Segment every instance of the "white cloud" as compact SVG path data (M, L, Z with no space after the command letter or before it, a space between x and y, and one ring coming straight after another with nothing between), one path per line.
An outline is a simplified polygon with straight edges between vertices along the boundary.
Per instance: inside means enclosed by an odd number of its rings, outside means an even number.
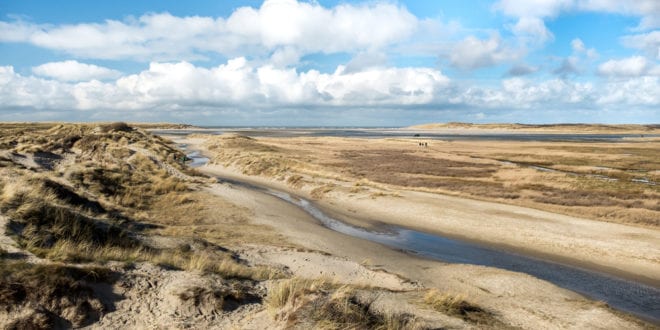
M499 10L510 16L521 17L537 17L541 18L546 17L553 17L559 14L560 11L569 9L574 6L575 0L528 0L524 1L514 0L501 0L493 6Z
M343 4L330 8L325 8L315 2L300 2L293 0L266 0L260 8L240 7L226 19L200 16L177 17L166 13L144 15L136 19L128 19L123 21L107 20L102 23L87 23L68 25L39 25L20 21L0 22L0 42L25 42L44 48L61 51L77 57L104 59L195 59L203 58L205 52L213 52L232 57L239 54L267 55L276 51L276 59L290 60L293 53L297 54L369 51L392 45L409 37L417 29L418 19L402 7L388 2L373 2L359 5Z
M0 41L9 42L23 42L29 39L32 34L38 32L40 27L36 25L24 22L19 20L11 23L0 21Z
M77 61L70 60L68 61L46 63L32 68L32 72L38 75L52 78L63 81L84 81L96 79L101 80L121 77L121 72L104 67L77 62Z
M605 12L617 14L622 14L633 15L642 17L637 29L651 29L660 27L660 2L656 0L639 0L631 1L609 0L578 0L574 2L577 10Z
M642 17L638 29L652 29L660 26L660 1L654 0L638 0L632 1L610 0L528 0L524 1L514 0L501 0L494 5L494 8L501 11L507 15L520 18L525 17L552 18L557 16L563 12L574 12L578 11L597 12L631 15Z
M656 59L660 60L660 31L653 31L648 33L626 36L621 39L623 44L628 47L639 49L643 51L649 56Z
M360 106L425 104L431 102L439 91L449 85L449 79L439 71L427 68L367 68L359 72L347 73L342 65L333 73L327 74L316 71L298 72L294 69L278 68L271 65L254 66L244 58L236 58L222 65L211 68L198 67L188 62L168 63L151 63L148 70L122 77L113 82L105 83L97 80L75 83L68 83L34 77L26 77L16 74L11 67L2 67L0 74L0 103L7 108L21 106L41 108L93 110L112 109L190 109L235 107L243 109L256 108L276 108L282 106L296 107L305 106Z
M598 55L597 51L593 48L587 48L582 40L578 38L576 38L571 41L571 45L573 52L575 55L574 56L582 55L586 55L586 57L590 59L594 59L598 57Z
M313 70L301 72L291 68L279 68L272 65L248 61L244 58L236 58L222 65L210 68L199 67L187 62L167 63L154 62L144 71L107 82L96 80L74 83L17 74L12 67L0 67L0 102L4 109L34 110L51 113L59 111L85 113L89 116L101 116L108 113L124 114L138 118L157 118L177 113L187 118L220 115L230 118L244 117L247 123L265 113L272 113L287 109L295 109L296 118L284 119L294 124L298 118L333 118L337 112L350 113L349 109L360 109L374 116L383 109L399 109L401 117L407 111L422 109L460 109L510 111L514 109L530 111L571 111L577 109L632 109L636 111L656 111L660 103L660 84L658 76L628 77L604 80L597 83L582 83L559 79L542 80L523 78L506 79L497 87L480 87L451 81L439 71L428 68L407 68L377 67L365 68L358 72L346 72L345 66L339 66L334 73L323 73Z
M529 17L525 16L520 18L516 24L512 27L512 31L517 37L525 39L526 43L533 44L542 44L550 40L554 40L554 35L548 30L544 23L540 18L534 17Z
M337 52L379 48L407 38L416 28L418 22L416 17L409 13L405 8L396 6L390 3L377 2L369 4L356 5L342 4L330 9L322 7L316 3L303 3L292 0L268 0L258 9L247 7L240 8L227 19L227 29L236 35L270 48L281 46L295 46L309 52Z
M582 40L578 38L571 40L571 45L574 52L585 52L586 50L586 48Z
M499 35L495 33L491 35L488 39L479 39L473 36L469 36L457 44L452 51L450 58L452 65L462 69L472 69L495 65L504 62L517 59L520 55L516 51L506 47L503 43Z
M597 70L600 75L616 77L636 77L656 74L659 69L644 57L640 56L634 56L618 60L609 60L601 64Z
M0 66L0 103L3 109L21 108L38 109L53 109L72 108L76 106L76 102L71 93L72 89L72 85L51 80L47 80L30 76L26 77L17 74L11 66Z
M592 85L588 83L579 83L571 82L561 79L554 79L538 82L523 78L512 78L503 80L499 89L484 89L477 94L468 92L466 102L478 106L496 108L546 109L554 107L559 108L569 108L578 105L582 106L588 105L593 98L597 96Z
M660 81L658 77L651 77L647 76L632 78L627 80L615 81L606 84L600 98L597 101L598 104L607 105L614 105L616 108L624 105L643 105L653 107L656 114L656 123L657 121L657 110L660 105Z

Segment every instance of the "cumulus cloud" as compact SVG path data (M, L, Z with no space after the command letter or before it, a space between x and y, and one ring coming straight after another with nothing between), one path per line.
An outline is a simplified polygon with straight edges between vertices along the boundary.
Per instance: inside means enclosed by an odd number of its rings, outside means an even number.
M452 65L462 69L473 69L495 65L507 61L513 60L521 56L516 51L505 46L499 34L495 33L486 39L480 39L473 36L469 36L457 44L452 51L450 57L450 61Z
M28 108L29 109L50 109L74 108L76 105L75 98L73 98L71 92L73 88L70 84L63 83L56 81L43 79L31 76L22 76L14 71L13 67L9 66L0 66L0 104L2 104L4 109Z
M312 70L301 72L291 68L278 68L272 65L254 66L244 58L236 58L216 67L210 68L199 67L187 62L167 63L152 62L148 69L136 74L126 75L113 82L102 82L97 80L75 83L66 83L54 80L22 76L14 72L13 67L2 67L0 74L0 101L5 107L28 106L43 108L48 104L55 109L69 108L80 109L147 109L155 107L162 109L189 109L234 107L247 108L251 107L268 108L283 106L297 107L306 106L345 106L406 105L425 104L431 102L437 93L449 84L449 79L439 71L428 68L370 68L351 73L345 71L345 66L339 66L335 72L327 74Z
M524 40L527 44L543 44L548 41L554 39L554 35L546 28L544 21L537 17L529 17L525 16L520 18L519 18L518 22L511 28L512 32L519 38Z
M41 112L70 111L97 116L107 113L123 113L136 117L179 113L187 118L203 115L227 118L246 117L245 122L253 122L264 114L287 110L301 118L331 118L338 113L363 112L378 117L377 113L383 109L403 111L395 115L400 118L405 111L417 111L421 109L466 109L472 111L524 109L539 111L569 111L573 109L592 109L600 106L615 109L625 106L632 109L656 109L660 104L660 84L658 76L628 77L604 80L598 83L584 83L558 79L541 80L517 77L503 80L500 86L484 87L452 82L438 70L427 68L368 67L356 72L347 72L346 66L338 66L333 73L322 73L315 70L300 72L292 68L279 68L272 65L248 61L244 58L235 58L219 66L208 68L196 66L188 62L162 63L154 62L146 69L136 74L125 75L113 81L99 81L67 82L17 74L12 67L0 67L0 102L4 109L36 110ZM287 119L293 124L296 119Z
M494 6L495 9L501 11L507 15L520 18L525 17L550 18L556 17L562 12L574 12L578 11L595 12L600 12L631 15L642 17L637 29L652 29L660 26L660 2L656 0L642 0L630 1L608 0L528 0L524 1L512 0L500 0Z
M575 4L575 0L529 0L525 1L509 0L501 0L495 4L494 7L499 10L510 16L521 17L537 17L541 18L546 17L555 17L560 11L572 8Z
M647 76L643 77L639 77L623 80L612 81L605 85L602 95L597 101L598 104L619 106L626 105L643 105L653 107L657 117L657 107L660 106L660 81L658 77L652 77Z
M643 51L649 56L656 59L660 60L660 31L652 31L652 32L640 34L626 36L621 39L622 43L626 46L632 48L638 49Z
M598 57L598 55L597 51L593 48L587 48L582 40L578 38L576 38L571 41L571 46L574 54L585 56L590 59L594 59Z
M341 4L331 8L325 8L315 2L299 2L295 0L267 0L258 8L240 7L227 18L194 16L178 17L167 13L147 14L136 19L108 20L102 23L86 23L67 25L41 25L19 21L7 22L0 21L0 41L29 43L44 48L60 51L82 58L111 59L202 59L205 52L213 52L232 57L237 54L248 53L261 55L275 53L275 57L284 63L299 55L318 52L329 53L374 50L391 45L408 37L415 31L419 20L403 7L387 2L372 2L365 4Z
M554 109L569 109L577 107L590 107L593 99L599 97L591 84L570 82L562 79L553 79L540 82L518 77L502 80L500 88L470 88L462 93L460 102L467 104L473 107L504 109L541 109L545 110Z
M614 77L636 77L648 75L654 75L658 74L659 68L644 57L640 56L635 56L617 60L609 60L601 64L598 68L598 72L600 75Z
M63 81L85 81L97 79L100 80L117 78L122 74L119 71L100 66L82 63L72 60L67 61L46 63L32 68L32 72L40 76L52 78Z

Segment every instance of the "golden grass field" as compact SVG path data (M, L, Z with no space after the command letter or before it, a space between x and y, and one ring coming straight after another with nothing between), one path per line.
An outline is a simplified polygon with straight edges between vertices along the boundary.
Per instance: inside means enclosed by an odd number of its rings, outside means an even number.
M216 154L214 161L225 166L234 166L246 174L266 176L285 181L295 187L305 183L304 177L334 179L352 183L358 192L361 186L376 186L380 185L453 195L529 207L564 214L604 221L658 228L660 222L660 139L642 138L613 142L452 141L413 139L370 139L314 137L280 138L250 138L236 135L209 137L206 147ZM318 183L318 196L333 189L332 185ZM420 142L427 143L427 147L419 146Z

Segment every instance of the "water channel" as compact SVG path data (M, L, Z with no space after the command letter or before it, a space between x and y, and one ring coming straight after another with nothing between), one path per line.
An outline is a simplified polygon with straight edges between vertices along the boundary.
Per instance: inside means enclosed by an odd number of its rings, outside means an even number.
M391 225L387 225L376 230L370 230L345 223L328 215L312 202L303 198L278 190L232 179L217 177L220 181L257 192L271 195L299 207L327 228L344 234L378 243L419 256L445 262L471 264L498 268L516 272L522 272L550 282L556 285L582 294L592 299L603 301L613 308L628 312L656 324L660 324L660 288L624 279L608 274L500 250L490 247ZM203 165L209 160L195 151L187 151L192 161L190 165L196 167Z

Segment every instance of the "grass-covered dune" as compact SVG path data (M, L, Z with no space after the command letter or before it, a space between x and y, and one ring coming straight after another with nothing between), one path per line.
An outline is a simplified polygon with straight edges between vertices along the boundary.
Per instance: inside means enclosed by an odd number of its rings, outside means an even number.
M0 325L10 328L27 328L76 327L92 324L114 309L114 303L122 298L107 293L103 287L130 278L127 272L138 264L146 262L168 269L215 274L226 280L245 281L261 280L281 276L277 270L256 266L249 266L228 249L199 237L180 235L167 224L184 212L193 220L206 217L203 205L204 193L198 188L209 179L187 169L179 160L185 156L169 142L123 123L105 124L0 124L0 215L3 237L0 278ZM246 285L242 295L253 289Z
M94 328L122 327L129 328L230 328L255 327L353 329L364 328L387 329L426 329L438 324L463 324L468 327L480 324L499 324L493 313L464 298L456 309L448 298L424 300L428 289L411 287L406 280L381 270L372 270L356 262L337 259L326 253L316 254L289 242L272 228L252 222L251 211L211 193L221 186L214 180L186 167L184 154L171 142L126 123L88 124L13 124L0 124L0 327L9 329ZM337 271L337 263L354 270L345 283L333 278L300 278L287 267L275 262L253 261L244 251L255 247L259 250L278 251L294 260L312 254L326 261L325 272ZM377 287L380 278L390 279L396 289ZM362 283L371 281L374 285L350 284L355 278ZM397 308L382 308L383 299ZM391 303L405 298L406 304Z

